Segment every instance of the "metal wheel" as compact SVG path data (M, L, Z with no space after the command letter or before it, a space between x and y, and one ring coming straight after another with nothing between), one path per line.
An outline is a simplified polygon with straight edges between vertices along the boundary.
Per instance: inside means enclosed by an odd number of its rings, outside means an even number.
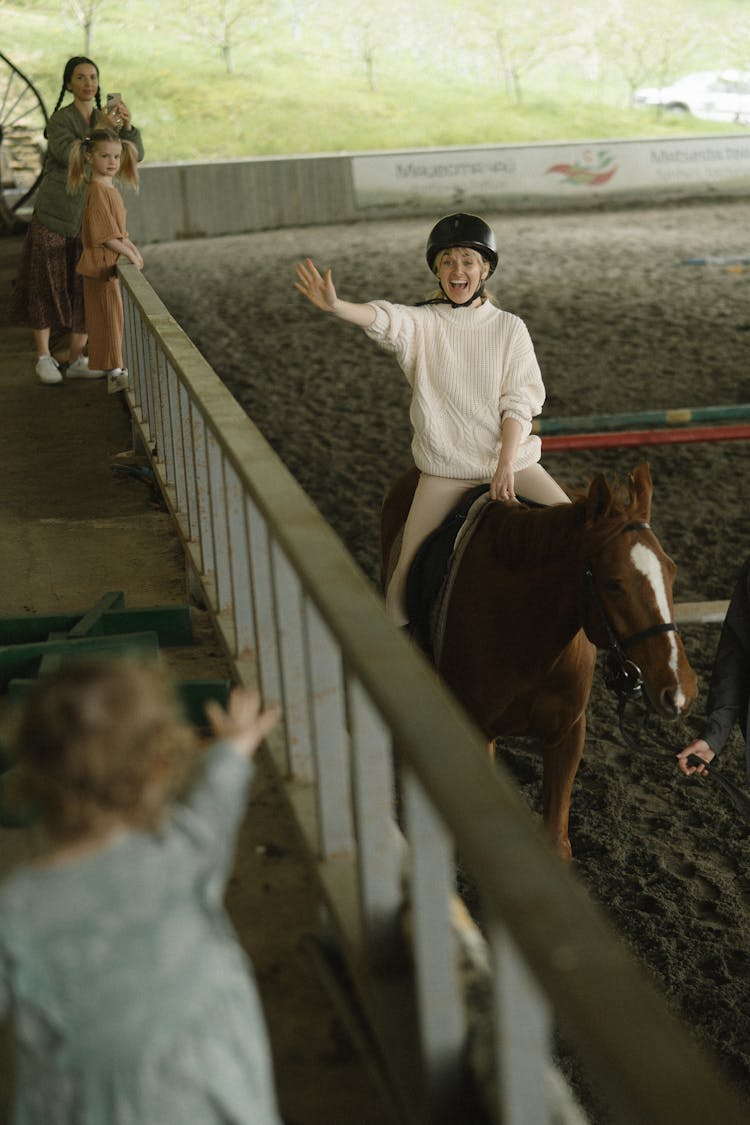
M4 55L0 52L0 226L12 227L25 203L30 199L41 177L46 147L44 132L49 117L40 94L31 81Z

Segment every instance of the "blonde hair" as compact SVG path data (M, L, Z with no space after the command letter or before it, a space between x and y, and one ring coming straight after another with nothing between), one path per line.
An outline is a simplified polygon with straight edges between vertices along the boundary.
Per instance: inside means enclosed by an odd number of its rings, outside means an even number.
M96 833L102 826L115 821L139 828L154 829L160 824L168 801L188 778L198 740L181 715L174 692L158 664L140 665L125 659L82 660L73 662L42 678L24 704L14 742L25 794L49 835L57 842L78 840Z
M93 130L90 136L75 141L72 146L68 163L67 190L69 194L75 194L88 180L86 168L87 162L86 157L91 154L98 143L115 142L121 145L122 153L120 167L117 173L117 178L125 182L137 192L139 179L137 150L131 142L122 139L117 132L109 128L100 127Z

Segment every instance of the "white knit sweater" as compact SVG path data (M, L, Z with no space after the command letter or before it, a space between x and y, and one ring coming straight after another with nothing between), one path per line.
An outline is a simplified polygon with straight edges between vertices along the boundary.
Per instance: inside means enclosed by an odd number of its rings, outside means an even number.
M416 466L423 472L448 478L489 480L496 469L501 441L500 432L503 419L514 418L522 425L522 436L513 468L518 471L540 460L541 440L531 433L531 418L540 413L546 394L530 336L522 320L487 301L477 308L465 309L443 304L414 307L373 300L376 318L365 332L385 350L394 353L413 390L410 413L414 434L411 448Z

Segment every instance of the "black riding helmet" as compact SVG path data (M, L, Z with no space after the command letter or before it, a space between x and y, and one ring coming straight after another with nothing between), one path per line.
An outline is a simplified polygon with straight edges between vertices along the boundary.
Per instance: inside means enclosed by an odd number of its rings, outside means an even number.
M455 247L469 247L478 252L489 265L488 278L493 273L497 265L498 257L494 233L487 223L477 216L464 213L456 213L444 217L434 226L428 238L426 256L430 270L434 273L434 263L437 256L441 251ZM453 308L469 308L484 291L484 281L482 281L474 294L466 301L459 304L447 298L440 283L440 289ZM425 303L438 303L433 300Z
M442 218L435 224L428 238L426 250L426 257L429 268L434 273L434 262L439 252L452 247L463 246L472 248L479 252L490 265L488 277L493 273L498 263L498 255L494 233L488 224L478 216L464 213L455 213Z

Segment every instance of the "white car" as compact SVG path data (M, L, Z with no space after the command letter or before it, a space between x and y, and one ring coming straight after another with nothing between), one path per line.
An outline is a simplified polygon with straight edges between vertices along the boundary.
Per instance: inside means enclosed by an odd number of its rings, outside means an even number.
M661 107L670 112L688 114L700 119L739 124L750 124L750 71L725 70L690 74L667 86L659 88L644 88L636 90L632 100L635 107Z

